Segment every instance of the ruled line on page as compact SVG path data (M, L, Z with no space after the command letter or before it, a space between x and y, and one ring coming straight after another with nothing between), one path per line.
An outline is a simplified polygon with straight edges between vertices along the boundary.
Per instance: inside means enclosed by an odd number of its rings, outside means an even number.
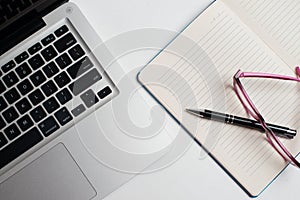
M265 31L272 36L281 46L284 50L294 57L300 62L300 11L300 4L298 0L279 0L275 1L271 0L263 1L255 1L255 3L250 0L237 0L242 8L244 8L249 15L254 18L259 25Z

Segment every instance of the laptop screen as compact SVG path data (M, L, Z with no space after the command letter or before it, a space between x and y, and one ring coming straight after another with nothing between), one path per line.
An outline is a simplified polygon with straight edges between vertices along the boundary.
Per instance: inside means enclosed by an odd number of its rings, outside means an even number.
M45 25L41 18L56 8L68 0L0 0L0 55L1 55L14 46L41 28Z

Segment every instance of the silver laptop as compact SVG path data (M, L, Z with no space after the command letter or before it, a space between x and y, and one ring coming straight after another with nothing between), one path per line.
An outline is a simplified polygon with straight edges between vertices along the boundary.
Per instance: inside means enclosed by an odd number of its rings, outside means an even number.
M138 140L140 134L147 135L156 130L160 130L161 123L156 123L151 129L144 129L132 124L129 118L128 109L128 97L134 93L137 98L145 98L136 93L136 86L117 63L113 62L113 58L102 42L81 13L77 6L64 0L0 0L0 151L0 198L4 200L49 200L70 199L74 200L101 199L113 191L161 157L166 152L151 150L151 142L146 144L147 140ZM140 118L141 111L146 107L140 100L136 103L130 112L137 113L135 117ZM159 112L155 112L154 118L160 120L164 114ZM163 137L166 143L170 142L167 137Z

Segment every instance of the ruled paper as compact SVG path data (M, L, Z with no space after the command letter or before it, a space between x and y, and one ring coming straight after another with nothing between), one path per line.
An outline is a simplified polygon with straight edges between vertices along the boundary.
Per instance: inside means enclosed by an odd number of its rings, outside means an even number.
M300 61L300 2L297 0L252 0L222 0L232 7L235 12L240 13L240 17L246 17L244 21L247 23L251 20L253 21L252 29L260 29L263 34L262 38L267 42L274 51L278 52L278 57L286 53L290 56L281 56L288 64L293 65L299 65ZM260 35L260 31L256 32Z
M256 195L264 189L278 174L284 168L286 164L271 147L266 141L264 135L257 131L197 118L186 113L184 108L206 108L242 116L247 116L232 89L232 77L239 68L245 71L256 71L285 74L293 74L292 70L253 32L223 3L218 0L201 15L168 47L141 72L139 79L145 86L172 114L175 118L183 124L199 141L251 194ZM255 103L269 121L298 128L299 124L299 97L297 93L299 89L297 84L288 84L277 81L271 83L267 80L244 80L247 90ZM286 141L286 145L291 145L297 154L300 144L290 144Z

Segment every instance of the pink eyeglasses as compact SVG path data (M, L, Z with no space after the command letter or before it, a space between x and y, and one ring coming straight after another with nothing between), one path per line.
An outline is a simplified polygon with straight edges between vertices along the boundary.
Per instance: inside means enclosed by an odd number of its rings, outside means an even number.
M296 70L296 79L295 77L273 74L266 73L244 72L240 71L240 70L234 75L233 80L234 90L243 106L247 113L259 122L260 122L266 133L267 139L267 140L278 153L288 162L289 162L300 169L300 164L294 157L290 152L267 125L265 120L256 107L250 98L240 80L242 78L261 78L276 79L294 81L300 82L300 68L296 66L295 72Z

